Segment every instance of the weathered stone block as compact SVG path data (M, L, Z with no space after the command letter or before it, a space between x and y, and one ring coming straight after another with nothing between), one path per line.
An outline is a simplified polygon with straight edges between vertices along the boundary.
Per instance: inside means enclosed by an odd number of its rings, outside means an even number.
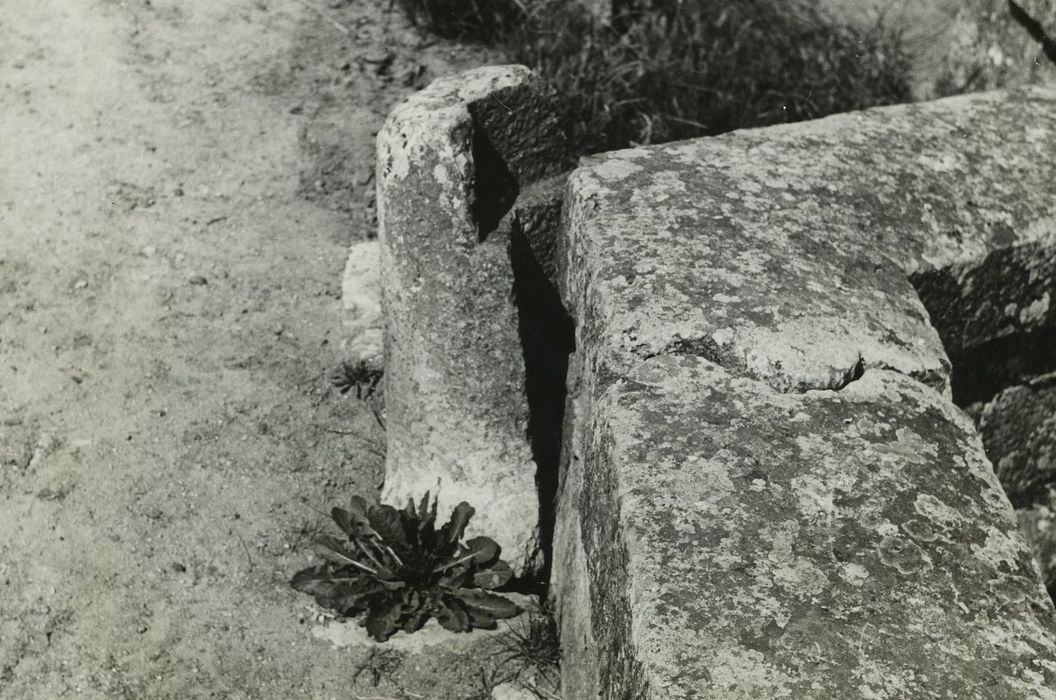
M988 456L1009 498L1016 507L1028 507L1047 500L1049 489L1056 488L1056 376L1046 376L1027 384L1011 387L1001 392L983 408L978 425Z
M760 382L734 378L714 364L696 357L662 355L643 362L635 373L596 395L582 451L583 487L576 503L590 589L590 629L602 653L596 666L601 697L679 698L842 697L973 697L973 688L986 684L988 697L1029 697L1056 681L1056 618L1039 585L1030 555L969 421L938 394L898 373L872 370L840 392L777 393Z
M681 263L677 252L668 267L703 292L738 325L764 327L769 317L800 328L810 354L830 355L834 380L846 372L854 352L837 350L827 340L832 326L842 324L845 310L871 327L856 345L877 341L879 314L897 315L903 327L933 325L950 353L1018 332L1056 326L1056 238L1056 163L1050 155L1056 134L1052 113L1056 90L1036 88L1010 92L983 93L924 104L876 109L781 127L740 131L723 137L614 152L574 174L577 197L588 198L617 184L627 205L619 220L612 216L605 225L627 231L636 240L649 239L657 225L671 219L673 235L689 240L700 230L716 237L713 258L721 257L747 235L758 241L754 250L729 264L730 272L706 271L708 282ZM816 329L794 319L804 315L789 291L822 286L825 279L834 283L811 304L827 307L825 326ZM747 309L738 290L757 284L773 285L775 307ZM752 364L733 338L723 333L709 339L720 346L731 342L742 366ZM913 346L896 350L903 368L915 367ZM701 310L694 310L685 324L699 337ZM631 268L624 282L632 293L647 294L632 287L640 275ZM638 255L641 268L649 270L651 257ZM921 300L901 280L908 274ZM677 209L673 203L687 199L693 204ZM916 364L916 373L937 369ZM875 294L897 294L884 301ZM922 316L921 299L930 317Z
M1056 165L1047 155L1056 134L1056 92L1044 89L976 96L599 156L572 173L562 203L562 151L529 73L506 67L438 83L395 111L379 139L379 194L390 399L387 501L416 495L440 480L442 501L469 500L482 509L479 531L495 535L520 568L532 557L539 505L532 473L557 450L539 443L540 407L563 398L530 381L533 367L552 379L572 344L552 343L543 315L554 279L575 322L576 350L569 372L552 578L561 616L566 695L654 697L863 696L951 696L1040 697L1056 680L1056 618L1010 508L968 419L950 403L950 364L940 338L959 351L976 340L1008 336L1008 321L988 312L997 303L1029 330L1056 326L1046 304L1056 237ZM1014 291L975 283L1011 260L1024 269ZM962 319L984 319L967 331Z
M530 443L525 371L514 296L515 281L510 256L510 212L521 190L560 171L568 165L547 93L527 69L515 65L480 69L437 81L396 108L378 136L377 191L385 328L387 452L383 500L399 502L429 490L439 493L441 511L465 499L478 510L469 529L494 537L518 572L524 569L536 551L539 503L536 493L536 467Z
M1043 697L1056 680L1056 616L971 421L949 401L949 361L909 277L955 265L980 266L996 250L1053 244L1056 171L1048 153L1056 131L1056 92L980 95L597 156L570 175L559 276L563 295L576 324L576 352L569 380L569 431L554 552L562 628L569 645L565 691L575 697L1007 697ZM568 574L582 557L585 576Z

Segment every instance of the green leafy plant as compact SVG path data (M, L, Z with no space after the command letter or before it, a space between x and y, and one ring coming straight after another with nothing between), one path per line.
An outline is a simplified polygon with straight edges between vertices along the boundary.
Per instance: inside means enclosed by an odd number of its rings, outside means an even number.
M333 508L330 514L347 538L347 542L326 535L317 539L314 549L326 561L296 573L291 581L292 588L312 595L320 605L350 617L366 612L360 623L376 641L384 642L399 629L412 634L433 617L447 630L466 633L474 628L494 629L497 620L520 614L520 608L505 597L489 592L506 584L513 575L510 566L500 558L501 548L490 537L476 537L462 543L462 536L474 510L466 501L457 505L449 522L436 529L437 501L426 494L417 507L412 499L402 511L388 505L369 505L359 496L352 497L349 509Z

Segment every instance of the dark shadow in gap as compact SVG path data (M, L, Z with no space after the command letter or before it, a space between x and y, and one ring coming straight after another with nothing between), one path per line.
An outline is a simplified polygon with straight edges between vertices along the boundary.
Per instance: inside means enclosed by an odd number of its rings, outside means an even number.
M478 239L481 243L497 228L500 221L512 207L516 200L519 192L518 182L497 150L480 129L474 129L472 152L474 164L474 191L473 212L478 228Z
M1000 392L1015 386L1025 385L1056 370L1056 328L1044 328L1030 333L1019 333L987 342L966 351L949 354L953 368L951 385L954 402L969 412L977 422L984 405L994 400ZM1016 469L1003 473L1001 469L995 469L1014 508L1024 509L1041 500L1049 491L1049 475L1041 472L1020 474ZM1047 583L1047 593L1056 604L1056 581ZM984 441L988 456L994 460L991 450L993 446L984 432Z
M1029 333L1021 333L993 340L965 351L950 354L952 366L952 391L954 403L963 408L978 402L987 402L1004 389L1027 382L1030 378L1056 371L1056 327L1042 329Z
M544 558L543 569L536 574L540 590L545 588L551 568L553 534L556 515L556 499L566 393L566 376L570 354L574 349L574 326L563 306L558 293L534 255L524 234L515 225L511 234L510 253L514 279L514 295L526 375L526 390L529 413L528 435L537 469L536 481L540 505L540 544Z

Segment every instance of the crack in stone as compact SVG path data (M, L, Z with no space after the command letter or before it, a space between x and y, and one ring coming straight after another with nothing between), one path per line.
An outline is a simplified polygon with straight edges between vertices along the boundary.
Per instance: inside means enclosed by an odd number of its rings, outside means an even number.
M832 390L839 391L845 388L850 384L860 379L864 375L866 367L864 358L859 351L857 362L852 367L844 382L840 385L836 387Z
M749 371L746 362L740 362L724 351L709 337L687 339L680 339L667 345L657 353L650 353L642 356L643 360L665 355L698 357L721 367L732 375L764 383L779 393L790 394L803 394L813 391L841 391L862 378L867 370L884 370L904 375L939 393L943 392L948 383L949 371L931 370L908 371L882 363L871 365L862 353L858 352L856 361L841 374L835 381L827 383L821 382L804 385L796 381L790 376L778 373L767 375Z
M915 371L905 371L895 367L882 363L871 369L883 370L901 374L941 394L946 391L949 384L950 373L948 366L944 371L927 369ZM868 363L865 369L869 369Z
M664 355L699 357L721 367L735 376L765 383L772 389L780 393L793 394L801 394L811 391L822 391L826 390L839 391L861 378L865 369L864 359L859 351L856 361L835 382L823 384L803 385L787 375L779 373L765 375L748 370L747 362L737 360L730 352L724 352L714 340L706 336L697 338L679 339L665 346L659 352L646 354L641 358L645 360Z
M729 370L728 363L723 358L721 349L715 341L707 337L682 339L666 345L658 354L670 354L678 356L690 355L700 357ZM742 372L747 368L738 368Z

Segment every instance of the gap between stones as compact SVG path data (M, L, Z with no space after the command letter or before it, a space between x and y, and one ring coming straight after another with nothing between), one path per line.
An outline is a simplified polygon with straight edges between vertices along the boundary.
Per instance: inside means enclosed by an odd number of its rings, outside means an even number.
M539 501L539 564L521 587L546 589L550 577L566 393L566 377L570 356L574 349L574 326L562 303L553 276L553 259L540 260L540 256L552 256L561 205L560 192L553 184L563 183L564 175L528 185L523 189L500 152L477 122L478 114L474 104L470 110L472 122L473 198L471 209L478 231L478 243L506 241L513 279L511 294L517 314L518 332L525 371L525 398L528 409L527 439L536 468L535 480Z
M474 178L472 212L477 224L479 242L483 243L498 227L500 222L513 206L519 194L519 184L501 155L482 130L474 123L471 149L474 167Z
M549 581L552 564L552 547L555 524L566 395L566 378L570 356L574 349L574 326L561 301L557 290L550 282L521 228L515 225L511 230L510 254L514 280L514 301L518 316L518 328L525 371L525 390L528 409L528 437L536 469L536 484L540 506L540 546L543 556L538 578L542 583Z
M542 565L536 578L544 587L550 573L566 393L566 377L570 355L574 350L574 325L557 291L555 251L560 233L559 216L562 193L543 182L520 183L473 113L472 148L474 171L472 210L481 243L496 235L507 245L513 280L511 293L517 316L519 342L525 369L525 397L528 409L527 438L536 467L535 480L540 502L540 544ZM908 372L880 363L872 365L862 353L835 380L816 386L776 388L765 374L748 373L746 363L724 351L709 337L678 339L657 352L642 356L643 361L659 355L695 355L721 366L732 374L764 383L779 393L804 394L813 391L841 391L862 378L869 369L898 372L940 393L949 382L955 404L962 408L974 402L989 400L1004 389L1033 377L1056 372L1056 356L1046 350L1056 344L1056 329L1050 328L1029 333L1019 332L962 351L943 339L955 371ZM932 317L944 312L927 293L925 280L916 274L908 277Z
M988 402L1004 389L1018 384L1029 383L1031 379L1056 372L1056 326L1023 333L1016 333L989 341L974 347L951 354L951 362L957 370L953 375L952 389L954 403L963 407L979 402Z

